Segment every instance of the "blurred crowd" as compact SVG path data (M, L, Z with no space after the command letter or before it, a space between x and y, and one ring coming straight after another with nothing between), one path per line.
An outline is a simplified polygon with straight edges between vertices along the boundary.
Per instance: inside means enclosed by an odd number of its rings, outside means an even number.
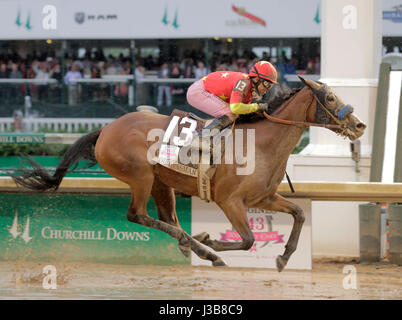
M22 59L18 57L9 58L0 55L0 78L12 78L16 79L20 78L29 79L40 79L44 80L51 79L62 80L61 66L61 62L59 58L55 58L49 57L45 59L40 59L36 58L32 59ZM65 61L66 72L71 71L79 72L82 78L100 78L104 75L131 74L131 62L129 58L122 58L116 59L111 56L106 60L79 59L67 58Z
M181 61L177 61L173 58L155 57L150 56L137 59L137 65L139 72L145 75L145 71L153 71L162 69L166 69L167 64L169 71L169 77L174 78L200 78L208 72L221 70L236 71L247 73L251 66L257 61L262 60L266 60L276 65L278 69L282 68L284 73L296 74L296 70L302 70L308 74L320 74L320 65L319 56L312 58L304 59L308 62L301 63L296 57L287 58L284 54L279 62L277 58L271 58L264 52L262 57L258 57L252 52L246 51L242 56L225 54L219 54L215 53L208 59L209 69L205 67L206 60L204 55L187 53ZM62 76L61 71L61 63L60 58L48 57L31 57L24 59L15 54L11 55L0 55L0 78L6 78L17 79L21 78L28 79L52 79L61 80ZM82 78L100 78L105 75L126 75L131 73L132 65L132 61L130 57L125 57L121 55L117 57L110 55L108 57L94 58L88 58L66 57L65 62L66 72L70 71L79 72Z
M60 58L42 56L23 59L16 54L11 55L0 55L0 78L50 80L54 83L50 86L45 85L30 86L33 95L41 101L45 101L51 93L56 97L60 94L62 83L67 84L69 104L74 105L78 103L82 93L77 85L76 79L98 79L104 76L123 75L128 75L132 73L132 58L121 55L117 57L111 55L107 56L78 58L74 56L66 56L64 74ZM280 75L291 74L320 74L320 60L319 56L301 61L294 57L288 58L283 54L281 59L269 57L265 51L261 57L257 57L253 52L246 50L241 56L226 54L214 53L206 60L204 55L200 52L187 52L181 62L171 57L166 58L162 56L156 57L149 56L137 59L135 71L136 79L140 82L145 77L152 75L161 79L180 78L199 79L213 71L224 70L248 73L252 65L259 60L268 60L276 66ZM172 105L171 94L181 94L184 89L175 89L173 85L161 84L158 88L157 105ZM128 85L123 83L114 85L114 96L128 97ZM23 92L27 89L23 86L0 93L4 97L14 98L17 90ZM86 94L97 94L92 91Z

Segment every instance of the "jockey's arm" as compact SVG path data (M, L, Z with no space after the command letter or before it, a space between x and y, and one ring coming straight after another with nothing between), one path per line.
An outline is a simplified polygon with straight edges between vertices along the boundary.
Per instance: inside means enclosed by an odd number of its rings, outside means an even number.
M248 91L249 89L249 83L250 82L245 79L240 79L236 84L232 91L229 104L230 104L230 109L233 114L247 114L252 113L258 111L259 107L257 103L253 103L249 104L243 103L244 97Z
M236 102L234 103L230 103L230 109L233 114L247 114L255 112L259 109L259 107L257 103L247 104L240 102Z

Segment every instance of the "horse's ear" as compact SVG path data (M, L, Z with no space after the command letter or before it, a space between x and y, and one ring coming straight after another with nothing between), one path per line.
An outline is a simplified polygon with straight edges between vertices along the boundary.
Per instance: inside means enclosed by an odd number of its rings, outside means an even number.
M315 90L319 90L321 88L320 84L319 84L316 82L312 80L303 78L304 77L298 76L301 81L306 85L312 89Z

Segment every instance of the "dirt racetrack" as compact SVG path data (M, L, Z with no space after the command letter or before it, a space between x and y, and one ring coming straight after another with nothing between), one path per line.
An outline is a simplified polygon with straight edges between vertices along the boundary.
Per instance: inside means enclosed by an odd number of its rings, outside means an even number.
M293 299L402 299L402 267L386 263L366 264L359 264L354 261L340 261L323 259L314 261L312 271L285 270L281 273L271 269L195 267L189 266L148 266L84 264L78 263L8 262L0 262L0 299L150 299L209 299L213 300L238 299L246 300ZM53 264L57 270L57 288L53 290L43 288L42 284L44 277L43 266ZM343 286L344 279L347 275L342 272L345 265L355 266L357 287L346 290Z

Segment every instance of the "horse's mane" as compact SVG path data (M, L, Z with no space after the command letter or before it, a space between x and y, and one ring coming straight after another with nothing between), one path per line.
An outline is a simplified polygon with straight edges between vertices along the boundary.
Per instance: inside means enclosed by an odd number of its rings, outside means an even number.
M268 114L272 114L276 110L284 103L293 96L301 90L304 86L291 89L278 85L274 85L272 89L265 95L260 102L264 102L268 104ZM261 113L253 113L249 114L240 115L236 122L239 123L248 123L258 121L265 119L265 116ZM253 100L253 103L258 101Z

